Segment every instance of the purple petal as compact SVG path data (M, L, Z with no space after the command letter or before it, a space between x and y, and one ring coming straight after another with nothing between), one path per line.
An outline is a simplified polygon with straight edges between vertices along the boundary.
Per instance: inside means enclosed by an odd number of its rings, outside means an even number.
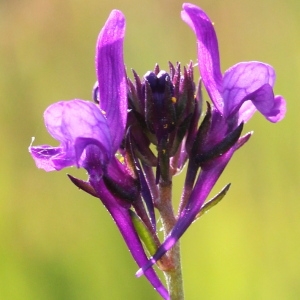
M198 59L199 69L202 77L203 83L207 90L209 95L215 106L222 114L223 110L223 102L221 93L222 89L222 76L220 68L220 63L218 45L216 34L212 23L208 16L197 6L186 3L183 6L183 10L181 14L182 19L191 27L197 37L198 55Z
M261 87L261 88L250 95L247 96L247 98L253 101L245 101L242 105L238 112L239 116L239 122L247 122L252 116L257 109L271 122L275 123L280 121L284 118L286 111L286 102L283 97L278 95L274 97L273 90L269 85L266 85Z
M65 158L67 157L63 147L54 147L47 145L42 145L40 146L31 146L29 147L29 151L36 164L37 167L44 170L48 172L49 171L59 170L66 167L72 166L75 164L73 159L74 158L70 159Z
M274 99L274 104L272 109L272 113L270 113L267 117L268 120L274 123L281 121L285 116L286 112L286 102L284 98L280 95L276 95Z
M240 108L244 101L250 100L248 96L259 89L264 85L267 84L273 87L275 80L275 74L274 69L270 66L266 64L259 62L245 62L239 63L235 65L229 69L224 73L223 82L224 115L227 117L236 113Z
M60 142L60 147L53 147L45 145L28 148L36 163L37 167L41 168L47 171L58 170L70 166L79 166L82 162L81 156L84 149L89 145L96 145L100 150L100 158L103 164L107 163L113 153L111 147L110 133L105 119L98 106L91 102L80 100L72 100L58 102L53 104L47 108L44 114L45 125L48 131L54 138Z
M106 208L110 213L119 229L127 245L127 246L136 262L140 267L146 263L147 263L147 257L144 251L143 247L134 227L129 213L129 210L119 205L113 195L109 192L104 184L103 180L97 180L97 174L94 178L93 174L90 174L90 182L94 188L97 192L99 197ZM168 300L170 299L168 293L153 269L149 269L145 274L148 280L157 291L161 295L163 299Z
M123 43L125 32L125 19L121 11L113 10L101 31L98 37L95 62L99 87L100 101L100 107L105 112L108 124L111 134L113 152L115 153L119 147L122 140L123 139L127 116L127 94L125 70L123 55Z
M223 171L235 151L235 147L234 147L219 158L215 160L213 164L207 170L202 169L189 200L186 206L183 210L178 220L174 226L172 230L163 243L159 248L155 254L135 275L139 277L144 274L144 272L159 260L167 251L171 249L195 219L196 216L199 212L210 192Z
M268 84L264 85L254 92L246 96L246 99L248 99L252 101L256 108L258 110L270 121L275 123L276 122L280 121L285 115L286 109L285 105L285 101L282 96L278 96L274 97L273 88Z
M242 105L238 112L238 123L244 122L245 123L249 121L253 115L257 110L254 104L250 101L245 101Z

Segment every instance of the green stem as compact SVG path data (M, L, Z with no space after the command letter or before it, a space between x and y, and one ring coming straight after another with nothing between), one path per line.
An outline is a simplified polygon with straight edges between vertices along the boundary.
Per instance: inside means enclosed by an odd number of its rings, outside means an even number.
M167 255L170 262L171 268L164 272L170 297L171 300L184 300L183 284L181 267L180 250L180 245L179 241L168 251ZM159 185L159 202L157 207L160 212L165 237L170 233L176 222L176 220L173 209L172 204L172 183L162 183L162 181Z

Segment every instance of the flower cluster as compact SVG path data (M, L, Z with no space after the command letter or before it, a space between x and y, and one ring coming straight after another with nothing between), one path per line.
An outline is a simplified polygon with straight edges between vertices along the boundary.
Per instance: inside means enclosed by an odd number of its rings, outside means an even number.
M209 203L205 203L210 192L234 153L239 148L250 138L251 133L241 136L243 126L257 109L270 122L279 122L285 116L285 100L280 96L274 96L273 87L275 80L275 73L272 67L264 63L255 61L239 63L228 69L222 76L216 34L209 18L199 7L187 3L183 5L182 18L194 32L197 40L198 62L201 79L197 85L194 82L194 67L192 63L182 68L180 64L169 63L169 72L163 71L157 64L153 71L147 72L142 79L133 70L133 82L127 77L123 57L123 44L125 32L125 19L121 11L113 10L101 31L97 40L95 60L97 79L93 92L94 103L78 99L58 102L48 107L44 114L45 124L50 134L61 143L57 148L48 145L30 146L29 150L38 167L47 171L58 170L72 166L86 169L88 173L88 181L69 176L70 180L79 188L100 199L111 215L119 229L133 257L140 268L136 276L144 274L164 300L171 297L151 266L156 263L166 274L177 267L173 257L168 253L176 244L182 235L195 219L224 196L228 186ZM186 164L187 171L178 214L174 215L171 198L172 177L180 172ZM160 242L156 226L155 208L161 216L165 232L165 240ZM203 104L201 89L202 84L207 91L212 103ZM203 106L207 108L201 118Z

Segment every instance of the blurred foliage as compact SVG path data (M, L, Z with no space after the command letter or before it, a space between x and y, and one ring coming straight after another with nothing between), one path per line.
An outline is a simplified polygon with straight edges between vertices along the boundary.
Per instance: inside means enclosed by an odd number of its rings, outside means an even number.
M27 151L32 136L36 136L36 144L54 143L44 128L42 114L46 107L57 100L78 98L89 99L95 78L94 63L94 52L96 37L112 8L122 9L127 19L127 33L125 43L125 60L129 72L132 67L141 75L158 63L165 69L168 61L187 63L191 59L196 60L195 39L191 31L180 19L181 2L177 0L132 1L77 1L1 0L0 5L0 86L1 104L0 131L2 160L0 178L1 189L0 210L0 299L58 299L160 299L144 278L136 279L134 275L137 267L131 258L114 224L100 202L77 190L68 180L64 171L49 174L37 169ZM300 243L299 158L300 148L298 126L299 100L295 90L299 87L300 61L300 3L294 0L279 1L263 0L242 1L198 0L194 3L201 6L214 21L218 36L223 70L240 61L259 60L272 64L277 72L276 92L285 96L288 104L288 112L285 120L278 124L271 124L258 114L247 124L246 130L255 130L254 136L235 156L222 176L214 192L218 192L226 183L231 182L232 186L222 203L194 224L182 239L184 281L187 299L299 299L300 295ZM69 169L70 174L83 178L87 177L82 170ZM176 187L183 181L180 176L176 180ZM179 188L175 193L175 198L179 198Z

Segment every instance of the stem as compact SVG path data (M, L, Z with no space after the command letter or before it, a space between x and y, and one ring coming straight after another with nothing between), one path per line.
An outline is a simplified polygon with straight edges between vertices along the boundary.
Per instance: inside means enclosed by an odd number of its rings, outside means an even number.
M179 240L167 253L168 258L171 264L171 268L164 272L170 297L171 300L184 300L183 284L181 267L180 250L180 245ZM176 222L176 218L175 218L171 200L172 200L172 183L160 182L159 187L159 203L157 203L158 209L160 212L163 228L165 238L168 235L174 226Z

